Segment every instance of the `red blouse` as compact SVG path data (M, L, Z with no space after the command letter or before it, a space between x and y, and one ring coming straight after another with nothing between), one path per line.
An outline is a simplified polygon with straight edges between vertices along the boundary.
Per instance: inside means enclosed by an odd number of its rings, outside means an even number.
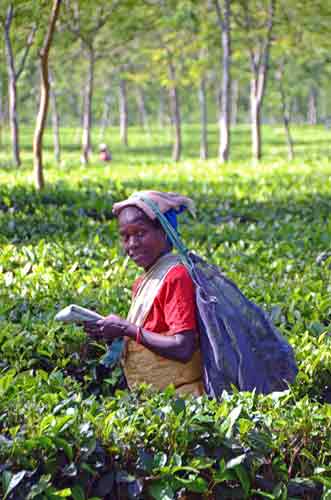
M197 331L195 292L194 284L187 270L184 265L178 264L169 271L164 280L163 284L158 292L143 326L145 329L155 333L162 333L166 335L174 335L178 333L190 330ZM133 295L137 292L142 276L134 282L132 289Z

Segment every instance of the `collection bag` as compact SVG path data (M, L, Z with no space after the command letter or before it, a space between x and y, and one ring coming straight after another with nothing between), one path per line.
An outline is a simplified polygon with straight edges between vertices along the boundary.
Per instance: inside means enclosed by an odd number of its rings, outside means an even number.
M231 386L235 386L241 391L254 391L265 394L287 389L289 384L294 382L298 370L296 364L293 349L273 324L268 315L262 309L245 297L238 287L215 266L208 263L195 253L191 252L184 246L177 233L155 203L143 196L143 201L150 206L160 222L169 239L180 255L192 278L196 288L196 301L200 334L200 345L203 364L203 376L206 393L212 397L219 398L224 390L231 391Z

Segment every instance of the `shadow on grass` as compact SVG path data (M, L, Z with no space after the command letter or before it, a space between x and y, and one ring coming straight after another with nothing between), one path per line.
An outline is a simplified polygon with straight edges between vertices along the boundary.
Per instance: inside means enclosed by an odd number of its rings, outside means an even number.
M145 145L130 147L126 150L114 148L113 153L114 159L121 161L133 160L132 156L138 155L138 162L143 156L143 161L161 161L165 162L172 161L172 143L163 146ZM296 159L306 159L317 154L320 156L330 156L331 150L331 142L326 139L310 141L299 140L294 142L294 154ZM288 160L288 149L285 137L283 138L270 138L263 145L263 161L267 161L275 158L284 160ZM246 161L251 158L251 141L245 132L241 136L234 135L232 139L231 160L235 162ZM194 160L199 159L200 151L200 147L197 141L194 137L184 137L182 148L182 160ZM217 135L213 134L208 140L208 145L209 159L217 159L219 143Z
M118 131L111 129L106 135L105 139L112 151L114 160L131 163L136 161L148 163L152 161L165 162L171 161L172 147L171 137L165 134L165 129L155 127L151 136L149 136L137 127L129 127L129 147L126 148L118 142ZM322 137L315 134L321 133L318 129L310 129L311 135L303 136L304 129L293 127L294 151L297 159L304 159L313 156L331 156L331 142L325 130ZM268 126L262 127L263 147L263 161L274 160L276 156L280 159L287 159L288 154L285 134L278 124L275 128ZM250 129L248 125L241 125L232 129L231 140L231 161L248 161L251 156L251 148ZM182 159L187 160L198 159L200 147L200 127L196 125L183 125L182 140L183 144L182 151ZM74 157L74 161L80 162L81 151L80 134L73 132L66 134L65 127L62 132L61 145L63 159L67 154ZM209 124L208 137L209 157L216 160L218 156L219 131L216 126ZM28 135L22 134L21 148L23 153L32 154L32 133ZM43 146L44 152L48 155L53 155L53 145L49 129ZM11 160L6 161L1 160L0 169L9 170L13 167ZM93 141L95 154L97 151L98 137L94 134ZM8 158L10 158L10 143L6 144Z

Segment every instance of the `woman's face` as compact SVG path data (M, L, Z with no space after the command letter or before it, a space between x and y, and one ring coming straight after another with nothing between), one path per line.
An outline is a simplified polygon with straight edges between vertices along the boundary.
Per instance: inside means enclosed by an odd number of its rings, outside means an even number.
M170 249L165 233L162 229L154 226L153 224L143 212L134 206L130 206L123 209L118 215L119 231L123 247L127 255L139 266L147 270L153 265L161 254Z

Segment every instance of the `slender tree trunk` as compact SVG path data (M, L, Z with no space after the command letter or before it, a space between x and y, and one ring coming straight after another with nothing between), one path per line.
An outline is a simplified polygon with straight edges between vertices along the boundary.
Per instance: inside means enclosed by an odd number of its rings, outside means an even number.
M308 120L307 120L309 125L316 125L317 123L317 91L316 89L313 85L310 89L310 91L308 101L308 117L307 115Z
M251 118L251 129L252 151L252 155L255 160L260 160L262 152L261 149L261 100L257 97L256 92L257 81L252 77L251 84L250 102Z
M222 37L223 60L222 63L223 70L222 79L222 99L221 106L220 129L220 138L219 157L222 162L227 162L229 158L230 146L230 123L231 101L231 40L230 21L231 9L230 11L231 4L231 0L224 0L224 13Z
M287 103L286 96L284 88L283 83L284 63L281 63L278 71L276 77L279 83L279 89L281 104L282 116L284 127L286 139L288 150L288 156L289 160L294 160L294 149L293 142L291 134L290 126L291 112L291 108Z
M3 80L0 76L0 147L2 147L3 143L3 135L4 117L4 108L3 93L4 95L3 88Z
M207 110L206 87L206 82L205 78L200 79L199 92L200 114L201 131L200 148L200 159L205 161L208 157L208 142L207 135L208 131L207 118Z
M81 129L83 123L82 120L82 111L83 93L81 89L77 90L72 92L75 92L73 93L69 96L72 107L73 113L76 119L80 129Z
M75 144L80 142L82 145L82 133L84 121L84 110L85 100L84 102L85 89L83 85L79 88L79 91L77 88L77 93L75 96L75 102L76 114L78 118L78 125L75 131L74 140ZM82 162L82 157L81 160Z
M230 146L230 125L231 121L230 117L231 109L231 29L230 25L231 13L231 0L214 0L218 22L221 34L222 54L222 81L221 98L219 124L219 158L222 163L227 162L229 158Z
M238 119L239 98L239 85L238 80L234 80L232 83L232 101L231 118L231 122L233 126L237 125Z
M20 166L21 162L20 158L19 139L19 130L17 108L17 89L16 76L12 46L10 38L10 29L13 16L13 5L10 4L7 11L4 34L5 42L5 49L7 62L8 82L9 108L9 116L11 132L13 158L15 166Z
M35 181L36 188L39 190L43 189L45 182L44 183L42 152L42 143L48 108L49 96L49 86L48 63L48 59L57 20L59 13L61 2L61 0L53 0L53 4L48 26L42 47L39 54L41 78L40 103L36 123L33 144L34 167Z
M266 87L269 65L270 48L273 25L275 6L276 0L270 0L267 27L264 42L258 49L249 48L250 54L252 76L251 77L250 98L251 120L252 150L252 156L255 161L259 161L262 156L261 129L261 115L262 105Z
M87 80L86 80L84 96L83 121L82 146L82 155L81 160L84 165L87 165L89 162L89 157L92 149L91 138L92 114L92 100L93 94L94 72L95 59L94 50L91 46L87 48L88 66Z
M302 123L302 114L299 101L298 96L294 95L292 105L291 114L294 118L295 123Z
M172 120L172 124L174 128L174 140L172 154L172 159L176 162L180 160L181 154L182 145L181 128L181 118L180 111L179 96L178 89L176 83L176 79L175 68L172 62L173 61L169 61L169 73L171 85L169 89L169 93L171 110Z
M127 90L127 83L125 79L120 79L119 86L119 100L120 122L120 138L122 143L126 148L128 145L128 113Z
M327 114L327 103L328 103L326 90L323 88L321 89L320 90L320 104L321 102L320 111L320 121L324 123L326 122Z
M99 141L103 141L105 133L107 127L111 125L111 111L112 97L110 93L105 96L103 113L101 126L100 129Z
M159 103L158 116L158 120L160 127L164 127L165 126L167 121L166 118L165 108L166 106L164 93L163 88L160 89L159 98Z
M293 141L290 128L290 112L286 108L282 101L283 115L283 121L285 132L288 150L288 159L293 161L294 157L294 148Z
M61 158L60 134L60 119L57 107L57 102L54 78L49 71L50 91L50 95L52 114L53 137L54 151L55 160L59 165Z
M144 94L142 88L138 86L136 90L136 94L137 104L139 114L140 124L144 131L147 131L149 127L148 124L148 120Z

